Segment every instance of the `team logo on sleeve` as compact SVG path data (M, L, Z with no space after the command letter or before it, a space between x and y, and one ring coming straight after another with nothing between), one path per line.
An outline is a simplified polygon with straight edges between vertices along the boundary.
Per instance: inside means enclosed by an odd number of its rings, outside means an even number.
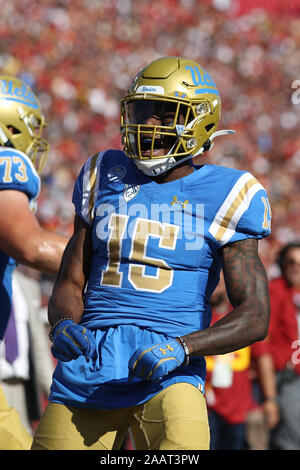
M140 188L140 186L138 185L125 184L124 189L124 198L126 202L127 202L136 196Z

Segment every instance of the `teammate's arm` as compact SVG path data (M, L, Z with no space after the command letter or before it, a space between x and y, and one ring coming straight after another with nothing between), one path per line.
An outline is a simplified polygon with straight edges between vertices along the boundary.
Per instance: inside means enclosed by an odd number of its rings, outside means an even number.
M211 355L222 354L243 348L266 337L268 329L270 314L268 280L262 263L258 254L258 241L251 238L227 245L222 249L223 267L224 277L227 291L233 310L209 328L184 336L191 355Z
M41 271L53 274L57 274L60 264L61 258L67 242L67 238L56 233L43 229L34 214L29 207L28 198L24 192L13 190L2 190L0 200L0 249L19 263Z

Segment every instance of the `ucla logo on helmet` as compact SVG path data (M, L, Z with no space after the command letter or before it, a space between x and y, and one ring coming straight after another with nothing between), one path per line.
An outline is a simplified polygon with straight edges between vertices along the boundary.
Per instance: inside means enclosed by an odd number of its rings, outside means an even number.
M37 99L34 94L26 84L20 82L20 86L19 86L11 80L1 79L0 82L0 99L10 101L14 101L22 103L34 109L39 109L39 103Z
M210 93L219 95L219 92L214 81L206 71L203 68L201 72L200 69L196 66L186 65L185 69L190 71L192 80L194 85L199 87L195 92L195 94L201 94L205 92L209 92Z

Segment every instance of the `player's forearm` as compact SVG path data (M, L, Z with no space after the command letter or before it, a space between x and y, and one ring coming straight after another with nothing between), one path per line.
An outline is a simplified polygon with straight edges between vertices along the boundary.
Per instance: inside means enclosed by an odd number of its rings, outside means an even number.
M48 230L43 229L40 225L38 220L33 213L28 204L28 198L26 194L20 191L10 190L1 191L0 212L0 249L19 263L44 272L56 274L58 271L62 255L67 242L67 238Z
M23 241L23 246L20 247L19 254L17 261L25 265L43 272L54 274L58 273L63 253L67 243L67 238L58 234L41 229L29 237L27 242Z
M266 353L261 356L257 358L257 368L259 380L263 396L265 400L273 400L276 398L277 394L276 378L275 377L274 366L271 354Z
M224 276L228 293L233 309L230 313L218 321L210 328L186 336L185 338L192 355L207 355L222 354L245 347L254 342L264 339L268 331L270 312L268 281L264 268L257 252L257 241L253 239L247 239L225 247L222 252Z
M58 275L49 301L48 312L48 317L50 325L52 326L63 318L70 318L79 323L84 309L83 298L83 293L87 282L89 271L89 266L91 250L91 243L90 228L76 218L75 221L75 230L67 245L62 258Z
M48 318L50 326L52 326L62 319L65 318L69 318L79 324L84 309L82 291L74 284L71 282L65 281L60 283L54 287L53 292L49 300L48 307Z
M267 333L266 325L262 318L260 313L257 314L249 304L245 303L234 309L227 315L220 320L216 322L209 328L189 334L184 337L190 351L190 355L201 355L206 356L211 355L224 354L236 350L241 349L257 341L264 339Z

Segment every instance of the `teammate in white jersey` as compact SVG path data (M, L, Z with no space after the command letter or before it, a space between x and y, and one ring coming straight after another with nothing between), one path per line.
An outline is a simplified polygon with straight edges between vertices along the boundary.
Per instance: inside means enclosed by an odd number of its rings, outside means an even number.
M251 173L212 165L194 166L192 159L210 148L216 136L220 113L220 96L214 81L196 62L187 59L170 57L156 60L139 72L122 102L122 117L121 128L124 150L107 150L90 157L83 166L75 185L73 198L76 230L65 253L49 305L49 319L51 326L52 351L58 362L53 378L49 404L35 435L32 449L118 449L130 426L137 449L209 449L209 432L204 394L205 384L205 355L220 354L242 348L267 336L269 309L267 278L257 251L258 240L270 234L270 213L266 191ZM210 328L211 314L209 299L218 282L221 266L224 271L228 291L234 310ZM86 338L86 352L82 353L82 327ZM223 135L232 131L218 131Z

